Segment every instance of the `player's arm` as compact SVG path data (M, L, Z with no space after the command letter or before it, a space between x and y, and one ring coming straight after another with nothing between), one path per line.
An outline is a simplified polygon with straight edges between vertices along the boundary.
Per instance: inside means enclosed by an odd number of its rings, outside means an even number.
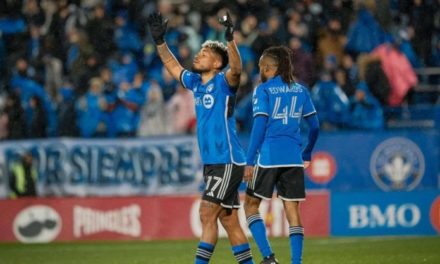
M148 24L159 55L159 56L165 67L175 79L179 81L183 68L172 53L165 42L164 37L167 27L168 20L164 20L160 13L154 13L149 16L148 20Z
M250 181L252 178L253 167L255 163L257 153L261 146L264 140L264 137L266 133L266 129L269 116L269 109L267 93L265 91L264 87L261 85L254 90L253 99L253 114L254 120L250 140L246 160L247 165L245 169L245 173L244 178L245 181Z
M312 114L305 117L305 121L306 121L309 127L308 139L308 143L306 147L305 147L303 151L302 156L304 163L305 169L309 166L311 159L311 154L316 142L317 141L320 129L319 122L316 112Z
M244 180L248 182L252 179L253 166L255 165L255 161L257 153L261 146L263 142L266 131L266 127L268 119L268 116L260 114L255 116L252 129L246 160L246 167L245 171Z
M236 92L239 86L241 72L242 70L242 64L240 55L237 47L235 42L233 38L234 27L231 18L228 12L224 18L220 20L220 23L226 27L225 34L225 38L227 41L229 68L226 72L225 76L227 81L233 92Z

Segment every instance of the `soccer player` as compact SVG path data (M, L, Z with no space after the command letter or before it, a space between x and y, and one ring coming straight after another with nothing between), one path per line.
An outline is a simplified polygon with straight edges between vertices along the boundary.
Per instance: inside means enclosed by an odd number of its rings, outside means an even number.
M253 264L249 243L239 223L237 212L239 205L238 189L243 177L245 161L245 156L237 137L233 114L234 96L238 89L241 70L241 59L236 45L233 39L233 26L229 15L221 22L226 28L225 37L227 41L227 46L217 41L206 41L194 59L191 71L183 68L170 51L164 40L167 24L159 13L155 13L149 16L148 23L160 57L165 67L175 79L180 81L184 87L191 90L194 95L197 120L197 133L199 148L204 167L204 178L206 185L199 210L202 227L202 235L196 252L195 263L200 264L208 263L213 253L218 237L218 218L225 229L231 244L233 253L238 262L242 264ZM229 61L229 69L225 72L221 71L227 66Z
M263 257L262 264L274 264L278 263L268 241L264 222L259 213L259 206L262 199L271 200L275 185L277 189L277 194L283 203L289 227L291 258L291 263L298 264L302 262L303 237L304 233L299 212L299 201L305 201L304 171L310 164L312 151L319 133L319 123L316 112L306 87L294 82L290 49L281 46L266 48L259 61L259 70L262 83L254 90L253 107L254 124L252 129L247 158L247 164L244 177L248 184L244 206L249 228ZM301 151L300 121L304 118L310 127L307 146Z

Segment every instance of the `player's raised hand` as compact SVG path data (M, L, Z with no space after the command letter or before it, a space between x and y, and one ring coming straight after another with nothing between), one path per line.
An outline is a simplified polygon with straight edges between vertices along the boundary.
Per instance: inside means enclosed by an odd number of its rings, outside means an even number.
M233 35L234 29L232 20L228 11L223 17L219 18L219 23L226 27L225 34L225 38L228 42L233 40Z
M147 21L154 41L156 45L160 45L165 42L164 41L164 37L165 33L166 33L168 20L163 19L162 15L158 12L157 12L150 14Z

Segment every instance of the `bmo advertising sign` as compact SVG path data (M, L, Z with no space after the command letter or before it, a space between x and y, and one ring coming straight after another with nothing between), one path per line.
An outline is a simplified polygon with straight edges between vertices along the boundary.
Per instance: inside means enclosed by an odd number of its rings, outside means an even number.
M438 199L439 191L425 192L423 192L369 193L332 193L331 198L331 235L423 235L436 234L438 227Z

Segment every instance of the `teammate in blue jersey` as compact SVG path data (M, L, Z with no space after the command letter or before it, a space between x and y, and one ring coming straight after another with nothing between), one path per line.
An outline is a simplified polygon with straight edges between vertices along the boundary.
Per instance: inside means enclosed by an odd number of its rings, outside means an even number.
M241 70L241 61L236 44L233 39L233 24L228 14L221 22L226 28L225 37L227 41L227 46L217 41L208 41L203 44L201 49L194 58L192 71L183 68L170 51L164 40L167 23L159 13L150 15L148 23L160 57L164 65L173 77L181 82L184 87L191 90L194 94L197 119L197 133L200 152L204 166L204 178L206 185L199 211L202 225L202 233L195 257L195 264L209 263L218 238L218 228L217 221L220 220L227 233L232 246L233 253L239 264L253 264L249 243L239 223L237 211L239 204L238 188L243 178L245 160L245 156L237 138L233 113L234 97L239 85ZM229 63L229 69L224 72L222 71Z
M262 199L271 200L275 185L278 197L282 200L289 225L289 230L291 254L291 263L298 264L302 262L302 252L304 231L302 225L299 212L299 201L305 201L304 171L310 164L312 151L319 133L319 124L316 112L306 87L294 82L291 52L288 48L281 46L266 48L261 57L259 63L260 76L262 83L255 89L253 97L253 108L254 122L247 157L247 165L245 171L245 179L248 183L247 193L244 206L249 228L263 257L263 264L274 264L278 263L269 243L264 222L259 214L259 206ZM307 146L301 151L300 123L303 118L310 127Z

